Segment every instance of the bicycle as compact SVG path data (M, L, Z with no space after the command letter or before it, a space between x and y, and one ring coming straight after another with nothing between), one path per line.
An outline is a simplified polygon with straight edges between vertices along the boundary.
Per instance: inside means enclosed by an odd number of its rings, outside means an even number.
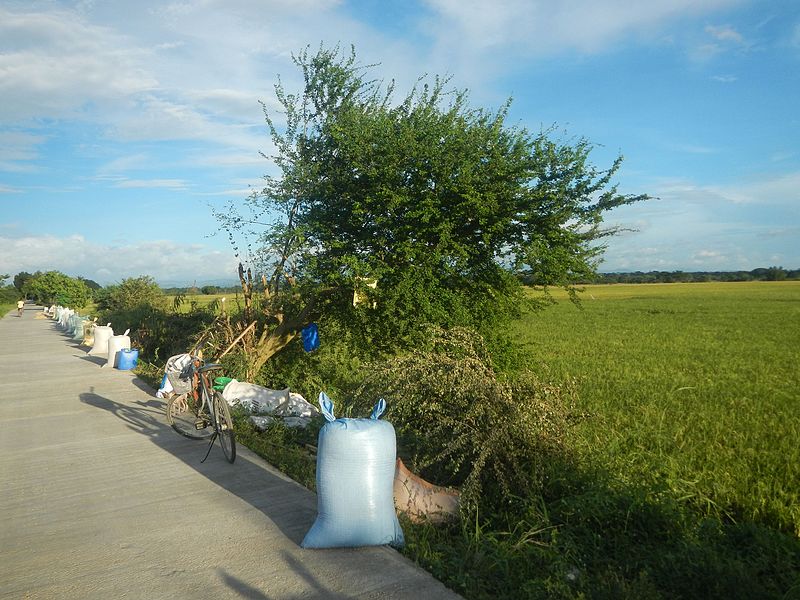
M209 373L221 370L222 366L218 364L206 364L198 357L193 356L190 363L181 374L181 379L190 378L191 388L188 392L173 395L168 401L166 407L166 420L176 432L190 439L210 439L208 451L201 462L206 460L217 438L228 462L233 463L236 457L236 445L232 419L227 402L219 391L213 389L210 379Z

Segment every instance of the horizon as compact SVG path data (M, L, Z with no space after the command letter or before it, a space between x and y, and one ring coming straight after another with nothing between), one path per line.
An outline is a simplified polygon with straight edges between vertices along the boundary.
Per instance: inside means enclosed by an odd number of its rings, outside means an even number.
M718 274L749 273L760 270L766 270L776 267L784 270L787 274L796 271L800 271L800 267L788 267L784 265L770 265L747 270L697 271L667 270L633 271L597 271L597 275L601 277L612 275L645 275L654 273L669 274L683 274L687 275L702 274ZM190 283L177 280L155 281L161 289L190 289L194 287L199 289L206 286L214 286L220 288L237 288L236 294L240 288L240 282L236 279L213 279L211 280L194 280ZM79 274L64 273L68 276L85 280L90 280L96 283L100 283ZM14 273L4 280L0 280L0 284L12 285L13 277L18 273ZM106 287L118 284L122 281L116 280L100 286ZM647 282L648 283L702 283L694 281L692 282ZM641 285L645 282L631 282L632 285ZM583 282L575 285L588 285ZM605 286L605 282L596 282Z
M58 270L106 284L146 274L161 282L235 280L237 258L211 211L225 212L229 200L241 204L275 167L259 155L273 152L259 100L277 117L274 86L279 75L289 92L302 83L289 55L309 46L355 45L360 64L378 64L371 73L379 79L396 80L400 96L423 74L451 75L453 87L470 89L470 105L494 110L513 97L508 121L534 132L553 127L554 136L566 140L584 137L596 146L591 159L599 169L608 168L619 153L626 157L614 180L623 194L649 193L654 199L608 212L605 224L626 231L610 239L599 272L736 271L779 266L792 270L800 264L800 121L796 105L800 92L800 4L783 1L731 0L657 0L634 7L620 0L580 1L546 8L520 0L496 2L429 0L400 4L365 1L310 0L295 4L275 0L261 4L235 0L221 5L199 2L21 2L0 0L0 204L6 209L0 223L0 273Z

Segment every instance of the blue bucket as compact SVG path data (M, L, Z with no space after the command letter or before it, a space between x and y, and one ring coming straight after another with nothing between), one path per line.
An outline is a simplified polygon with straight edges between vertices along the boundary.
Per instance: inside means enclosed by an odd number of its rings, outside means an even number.
M137 366L139 350L137 349L123 349L118 352L117 359L117 368L120 370L131 370Z

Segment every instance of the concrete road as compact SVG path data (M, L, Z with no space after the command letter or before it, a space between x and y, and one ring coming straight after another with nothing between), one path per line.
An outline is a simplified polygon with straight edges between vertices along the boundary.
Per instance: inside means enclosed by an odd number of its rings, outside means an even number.
M0 598L194 599L407 598L416 600L460 598L390 547L306 551L298 546L316 516L316 496L242 447L234 465L228 464L218 446L203 465L206 443L181 438L165 424L162 400L129 372L106 368L58 330L53 321L34 318L41 309L28 305L21 319L14 310L0 321Z

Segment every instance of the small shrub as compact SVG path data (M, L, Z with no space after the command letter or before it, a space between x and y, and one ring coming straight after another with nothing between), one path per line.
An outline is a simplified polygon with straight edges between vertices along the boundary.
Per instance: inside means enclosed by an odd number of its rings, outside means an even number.
M571 391L546 384L530 373L523 372L506 379L498 378L482 337L472 330L457 327L449 331L433 328L426 348L369 366L367 382L357 391L356 404L361 413L378 397L385 397L389 406L387 417L398 430L400 454L408 458L412 466L439 483L462 486L462 505L469 509L484 508L495 510L515 497L526 497L540 491L549 456L562 453Z

